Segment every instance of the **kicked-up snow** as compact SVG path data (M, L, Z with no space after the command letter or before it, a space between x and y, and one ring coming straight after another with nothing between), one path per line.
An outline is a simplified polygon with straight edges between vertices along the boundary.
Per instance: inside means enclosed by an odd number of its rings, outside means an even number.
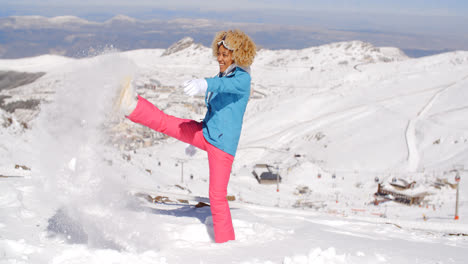
M335 263L465 263L468 256L467 184L468 136L466 112L468 108L468 52L457 52L411 60L393 48L380 49L359 41L338 43L301 50L260 51L252 68L252 97L245 117L243 132L228 191L235 199L230 204L237 240L222 244L213 243L212 221L209 207L194 207L199 200L207 202L208 172L206 154L199 150L193 158L184 155L185 144L166 138L116 116L111 106L122 80L128 76L134 76L137 91L169 114L198 120L204 116L203 98L187 98L179 87L186 79L213 76L218 68L208 48L185 41L183 47L165 56L163 50L141 50L122 53L111 52L92 58L76 60L50 56L17 60L0 60L0 71L47 72L33 83L0 92L1 105L27 99L41 99L40 109L17 109L11 113L0 110L0 263ZM410 206L390 201L374 204L377 181L387 188L408 182L416 182L409 194L429 193L421 203ZM252 174L255 164L269 163L282 177L281 184L260 185ZM460 220L454 221L455 201L454 176L460 174ZM147 195L166 196L172 201L151 203L142 198Z

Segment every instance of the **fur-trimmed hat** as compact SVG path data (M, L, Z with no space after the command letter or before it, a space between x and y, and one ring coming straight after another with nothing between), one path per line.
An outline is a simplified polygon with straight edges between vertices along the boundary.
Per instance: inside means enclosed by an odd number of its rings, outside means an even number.
M253 62L254 58L256 54L256 46L255 44L248 35L241 31L236 29L237 30L222 31L218 32L213 40L212 45L213 56L217 57L219 45L224 45L225 47L233 52L232 56L236 64L242 67L246 67L250 66Z

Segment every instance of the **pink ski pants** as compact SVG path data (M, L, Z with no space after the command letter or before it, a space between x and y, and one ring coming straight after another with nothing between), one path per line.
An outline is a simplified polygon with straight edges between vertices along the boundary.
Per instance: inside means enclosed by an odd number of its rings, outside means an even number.
M227 199L227 188L234 157L210 144L203 136L202 123L193 120L177 118L166 114L141 96L139 96L138 104L135 109L127 118L136 123L138 123L177 139L192 145L207 152L209 165L209 193L210 205L214 228L215 242L220 243L235 239L235 236L230 211Z

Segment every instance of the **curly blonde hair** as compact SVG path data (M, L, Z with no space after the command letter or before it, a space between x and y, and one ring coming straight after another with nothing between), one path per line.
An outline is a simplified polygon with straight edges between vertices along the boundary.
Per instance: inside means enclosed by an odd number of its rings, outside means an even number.
M212 43L212 48L213 56L217 58L218 49L221 44L218 45L219 42L224 41L228 48L232 50L233 54L232 55L235 63L240 66L246 67L250 66L253 62L254 58L256 54L256 46L255 44L248 35L241 31L236 29L237 30L222 31L218 32L215 36Z

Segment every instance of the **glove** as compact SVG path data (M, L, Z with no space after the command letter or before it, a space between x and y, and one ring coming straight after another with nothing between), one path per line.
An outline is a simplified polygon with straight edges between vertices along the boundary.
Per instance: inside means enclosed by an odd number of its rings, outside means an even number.
M191 157L193 157L196 153L197 152L196 148L192 145L188 145L185 149L185 154Z
M199 95L204 95L206 92L208 85L205 79L193 79L183 83L184 91L185 93L190 96Z

